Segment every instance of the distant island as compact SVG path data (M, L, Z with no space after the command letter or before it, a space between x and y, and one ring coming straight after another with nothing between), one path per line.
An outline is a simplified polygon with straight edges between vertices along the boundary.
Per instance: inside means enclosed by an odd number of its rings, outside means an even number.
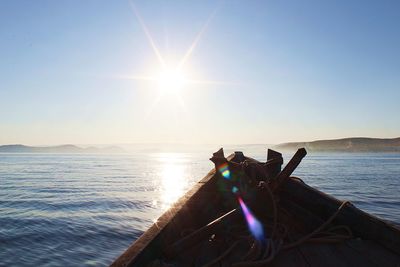
M285 143L274 146L275 149L286 150L295 150L302 147L306 148L310 152L314 151L315 152L400 152L400 138L388 138L384 139L378 138L373 138L358 137L354 138L349 138L329 140L322 140L307 142L297 142Z
M14 144L12 145L4 145L0 146L0 153L123 153L125 152L122 148L114 146L104 147L101 148L97 147L87 147L85 148L74 145L69 145L49 146L43 147L27 146L19 144Z
M381 152L385 152L400 153L400 137L396 138L379 138L353 137L349 138L326 140L320 140L305 142L292 142L275 145L269 145L270 147L279 151L293 151L304 146L309 152L352 152L356 153ZM165 149L165 144L156 144L122 145L123 149L119 146L80 146L68 144L67 145L49 146L28 146L20 144L12 144L10 145L0 145L0 153L87 153L125 153L135 151L159 150ZM166 146L169 150L180 149L186 151L190 151L197 150L199 146L186 144L168 144ZM209 147L202 147L202 149L209 150ZM259 146L257 143L252 146ZM241 145L235 145L236 148ZM246 147L250 145L243 145Z

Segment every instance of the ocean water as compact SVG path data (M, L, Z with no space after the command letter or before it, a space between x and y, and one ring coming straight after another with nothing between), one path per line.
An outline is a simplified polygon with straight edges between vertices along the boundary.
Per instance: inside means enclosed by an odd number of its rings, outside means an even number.
M216 148L201 148L171 153L143 149L129 154L108 155L68 154L0 154L0 266L107 266L135 240L180 196L207 173L214 166L208 159ZM358 207L393 223L400 224L400 154L373 154L308 154L295 173L307 183L340 199L349 200ZM246 155L262 160L266 159L264 146L243 146L234 149L244 151ZM290 157L289 153L285 154L285 164ZM228 148L226 154L234 150Z

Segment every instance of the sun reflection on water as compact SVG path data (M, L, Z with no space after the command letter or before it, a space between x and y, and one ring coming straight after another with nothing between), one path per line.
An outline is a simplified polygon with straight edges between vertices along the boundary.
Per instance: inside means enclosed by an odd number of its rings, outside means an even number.
M184 194L188 187L189 182L185 174L186 167L182 159L181 155L174 153L163 153L159 159L161 162L161 168L159 174L159 186L158 190L160 193L158 203L154 206L157 206L164 210L168 209L168 208Z

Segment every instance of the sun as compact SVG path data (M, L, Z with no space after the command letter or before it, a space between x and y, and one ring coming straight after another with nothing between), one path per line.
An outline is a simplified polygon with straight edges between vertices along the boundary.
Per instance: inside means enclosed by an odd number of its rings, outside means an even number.
M160 100L164 97L167 99L175 99L185 109L184 96L190 94L190 89L199 84L208 85L216 85L225 84L225 82L192 78L198 76L194 73L192 73L192 69L187 67L187 63L196 47L211 21L216 14L218 7L213 11L197 34L187 50L182 56L181 58L177 58L173 55L167 54L167 56L163 55L157 46L155 41L136 7L132 1L130 1L131 8L147 39L150 47L153 51L159 64L158 68L159 72L149 72L145 75L123 75L118 77L128 79L141 81L142 80L150 82L152 89L156 89L157 93L155 95L153 103L150 106L150 113L153 108L159 104ZM188 77L187 74L191 74Z
M184 88L186 81L185 75L184 74L181 70L175 69L163 69L159 74L157 78L158 85L161 92L166 93L178 93Z

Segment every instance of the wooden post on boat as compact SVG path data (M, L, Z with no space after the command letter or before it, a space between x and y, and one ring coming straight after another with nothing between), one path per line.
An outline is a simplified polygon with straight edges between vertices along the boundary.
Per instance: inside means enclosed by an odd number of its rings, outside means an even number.
M227 159L225 158L223 148L220 148L217 152L213 153L213 156L209 159L217 165L218 164L227 162Z
M299 148L295 154L285 167L276 177L273 181L273 183L271 187L272 191L276 191L290 176L298 166L307 153L305 149L306 148Z
M281 171L281 167L283 163L283 161L282 154L276 151L269 149L267 151L267 159L266 166L270 162L278 161L278 164L275 164L267 169L268 172L268 176L272 178L276 177Z

